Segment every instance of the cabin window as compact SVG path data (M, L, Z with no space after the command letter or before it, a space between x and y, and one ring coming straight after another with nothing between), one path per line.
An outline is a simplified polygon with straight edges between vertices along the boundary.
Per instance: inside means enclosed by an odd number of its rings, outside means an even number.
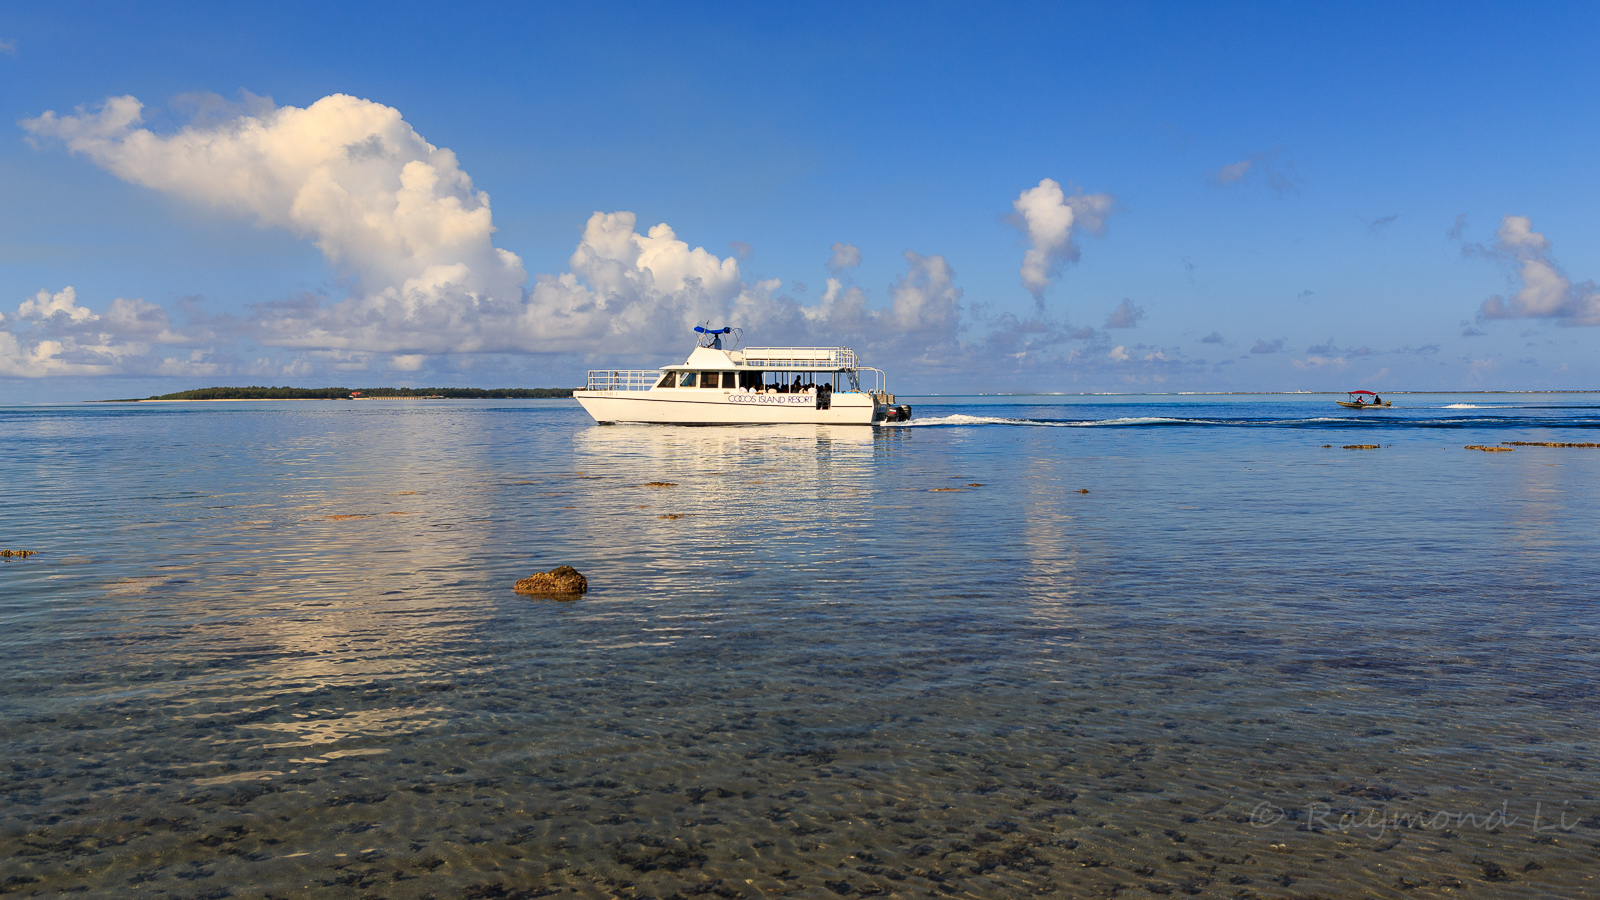
M667 372L660 381L657 386L659 388L672 388L676 386L676 373L672 372Z
M737 373L731 372L726 372L722 374L722 386L724 390L735 390L738 382L738 377Z
M696 372L685 372L680 374L678 386L682 388L691 388L696 386Z
M715 372L706 372L702 374L702 387L707 388L714 389L718 387L719 377L719 373Z

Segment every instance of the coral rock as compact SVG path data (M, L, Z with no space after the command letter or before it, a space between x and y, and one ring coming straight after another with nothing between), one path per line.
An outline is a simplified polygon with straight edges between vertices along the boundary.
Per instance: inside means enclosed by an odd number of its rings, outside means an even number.
M569 566L560 566L548 572L537 573L515 583L514 590L520 593L542 595L574 595L587 593L587 578Z

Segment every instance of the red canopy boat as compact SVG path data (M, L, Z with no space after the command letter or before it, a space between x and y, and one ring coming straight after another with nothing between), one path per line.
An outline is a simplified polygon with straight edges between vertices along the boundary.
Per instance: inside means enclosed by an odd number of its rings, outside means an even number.
M1363 390L1348 391L1350 401L1336 401L1337 404L1343 407L1356 409L1390 407L1392 402L1382 400L1380 396L1371 391Z

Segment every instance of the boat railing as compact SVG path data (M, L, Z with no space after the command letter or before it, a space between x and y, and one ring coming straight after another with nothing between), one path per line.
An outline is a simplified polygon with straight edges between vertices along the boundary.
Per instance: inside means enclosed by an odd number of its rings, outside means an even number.
M886 390L886 375L882 370L872 367L858 367L851 374L852 389L869 393L876 395Z
M789 370L812 369L853 370L859 367L856 354L851 348L831 347L754 347L743 350L743 359L746 366Z
M653 388L661 377L661 370L589 370L585 389L591 391L644 391Z

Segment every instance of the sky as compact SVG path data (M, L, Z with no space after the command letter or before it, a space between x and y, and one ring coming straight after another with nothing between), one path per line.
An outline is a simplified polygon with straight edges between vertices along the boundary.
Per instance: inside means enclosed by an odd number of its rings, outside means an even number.
M1577 4L1008 4L272 4L59 4L0 6L0 403L140 396L212 385L578 386L591 367L653 368L685 358L697 323L737 326L748 345L852 346L901 393L1600 389L1599 57L1592 52L1600 8Z

